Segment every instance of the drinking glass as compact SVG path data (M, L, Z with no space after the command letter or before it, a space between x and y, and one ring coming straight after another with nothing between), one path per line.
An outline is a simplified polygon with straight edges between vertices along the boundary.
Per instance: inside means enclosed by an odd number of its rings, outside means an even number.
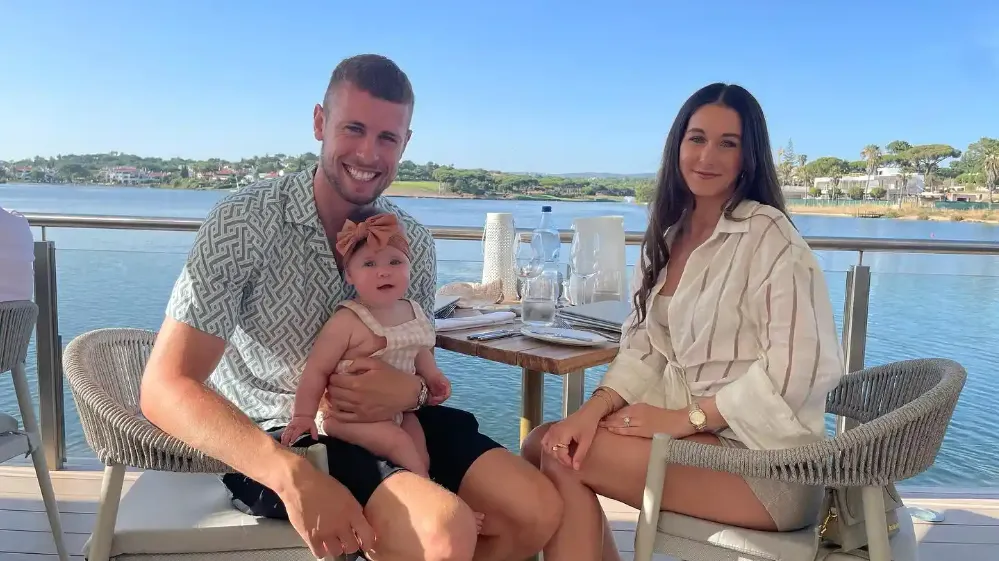
M623 283L621 282L622 276L619 271L608 271L599 271L593 283L593 289L591 297L591 302L609 301L617 301L622 300L622 289Z
M543 241L539 234L534 234L530 242L518 241L515 254L515 270L519 280L521 303L521 319L524 324L540 326L549 325L553 322L557 303L557 271L546 273L545 255Z
M530 242L524 242L519 234L514 239L515 272L522 284L529 279L537 277L543 271L543 260L542 258L540 236L534 234ZM539 238L537 241L533 238Z
M587 281L598 272L600 244L598 235L585 235L577 232L573 238L570 253L571 276L579 279L576 292L579 301L574 304L587 304Z

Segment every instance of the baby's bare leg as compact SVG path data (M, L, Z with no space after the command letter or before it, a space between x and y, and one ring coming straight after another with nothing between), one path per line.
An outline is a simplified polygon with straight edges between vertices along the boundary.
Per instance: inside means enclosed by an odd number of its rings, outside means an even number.
M429 468L430 461L426 443L425 435L421 426L415 414L408 412L403 414L401 428L408 434L415 446L424 464Z
M342 423L327 418L324 422L324 430L328 435L362 447L377 456L385 458L418 475L429 477L428 469L429 465L424 459L425 452L421 454L411 436L401 427L390 421L385 421L369 423Z

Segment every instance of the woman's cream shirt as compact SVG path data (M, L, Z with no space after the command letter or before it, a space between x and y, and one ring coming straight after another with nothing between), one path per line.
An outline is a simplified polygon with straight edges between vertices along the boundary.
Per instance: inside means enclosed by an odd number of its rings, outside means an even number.
M685 409L693 398L715 396L717 407L729 426L718 434L738 440L753 449L780 449L809 443L825 437L824 412L827 393L837 385L845 370L824 275L814 255L788 219L779 210L753 201L742 201L729 218L721 217L711 237L691 253L672 299L655 298L666 279L663 270L648 302L647 318L634 332L629 329L635 319L634 311L624 325L620 351L600 384L617 392L629 403L642 402L671 409ZM633 285L638 288L641 276L636 268ZM662 305L669 306L665 314L655 308ZM667 316L668 326L660 323Z

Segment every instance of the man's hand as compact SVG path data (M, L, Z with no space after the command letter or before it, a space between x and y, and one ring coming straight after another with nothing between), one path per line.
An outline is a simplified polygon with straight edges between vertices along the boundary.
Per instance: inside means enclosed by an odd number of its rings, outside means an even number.
M329 400L333 407L333 418L343 422L372 422L390 420L397 414L415 406L419 397L421 383L418 377L393 368L377 358L366 357L354 360L348 368L348 375L330 375L327 389Z
M362 507L341 483L317 470L303 458L296 458L285 480L274 489L284 503L290 522L309 547L317 559L362 551L368 552L375 548L376 535L364 516Z

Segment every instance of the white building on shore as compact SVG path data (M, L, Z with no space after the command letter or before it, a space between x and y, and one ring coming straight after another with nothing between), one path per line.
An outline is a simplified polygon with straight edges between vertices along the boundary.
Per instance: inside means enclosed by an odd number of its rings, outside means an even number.
M904 186L902 184L902 179L899 168L894 167L880 167L875 175L869 177L865 174L857 174L845 175L840 178L838 187L844 194L854 187L862 187L865 193L869 193L871 189L881 187L885 189L888 197L897 196L901 193L904 196L918 196L926 189L923 173L910 173ZM813 186L822 190L823 194L827 194L833 186L833 179L829 177L818 177L813 181Z

